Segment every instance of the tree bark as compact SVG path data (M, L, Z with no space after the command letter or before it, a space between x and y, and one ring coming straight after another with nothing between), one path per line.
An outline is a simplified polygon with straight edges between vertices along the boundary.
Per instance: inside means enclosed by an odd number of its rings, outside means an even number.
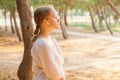
M16 0L18 13L19 13L20 21L22 31L24 46L24 52L23 59L19 67L18 72L18 76L19 80L32 80L32 64L31 51L32 43L31 39L33 32L33 26L32 19L32 15L30 11L29 5L28 4L28 0Z
M108 21L106 15L107 17L107 11L104 6L102 9L101 7L101 13L103 16L103 20L104 20L107 27L111 35L113 35L113 33L111 29L111 25L109 25Z
M113 11L117 16L120 16L120 14L111 3L107 0L107 3Z
M107 20L109 25L112 26L111 20L110 16L111 18L110 13L111 13L110 8L107 4L106 7L107 16L106 14L107 17Z
M103 9L102 8L101 12L103 16L103 18L108 29L111 35L113 35L113 33L111 29L111 27L108 22L106 18L106 16L104 12L103 13Z
M89 12L91 19L92 22L92 26L95 32L98 32L97 27L96 29L95 23L92 12L90 8L88 7Z
M19 40L19 41L23 41L22 40L19 30L16 20L15 11L13 11L12 14L14 22L16 33Z
M10 19L11 29L12 33L15 33L12 20L12 12L10 10Z
M3 13L5 20L5 31L7 31L7 16L6 15L7 11L5 10L4 9Z
M67 11L64 11L64 20L65 26L68 26L67 17Z
M113 35L113 33L110 27L110 26L107 21L105 17L103 17L107 27L111 35Z
M99 23L100 31L104 31L105 30L104 27L103 20L103 16L100 11L99 9L97 12L97 13L99 21Z
M68 35L65 29L64 25L63 21L64 23L63 16L63 11L59 11L60 17L60 23L63 36L64 39L67 39L68 37Z

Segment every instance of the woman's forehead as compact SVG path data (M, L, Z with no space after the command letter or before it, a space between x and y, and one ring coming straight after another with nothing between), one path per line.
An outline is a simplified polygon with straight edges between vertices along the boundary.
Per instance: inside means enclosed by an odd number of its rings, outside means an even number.
M57 11L54 9L52 9L50 13L51 16L56 16L57 15Z

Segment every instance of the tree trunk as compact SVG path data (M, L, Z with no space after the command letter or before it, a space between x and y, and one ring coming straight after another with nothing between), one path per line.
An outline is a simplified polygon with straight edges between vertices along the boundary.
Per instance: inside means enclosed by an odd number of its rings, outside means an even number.
M108 22L111 27L112 25L111 21L111 17L110 14L111 16L111 11L109 6L107 4L107 10L109 15L108 16Z
M19 40L19 41L23 41L22 40L19 30L16 20L15 11L13 11L12 15L13 17L15 28L17 36Z
M99 23L100 31L104 31L105 30L104 27L103 20L103 16L100 12L100 10L98 10L97 13L99 21Z
M5 11L7 10L3 11L3 13L5 20L5 31L7 31L7 16L6 15L7 11Z
M103 16L103 18L108 29L111 35L113 35L113 33L107 20L106 17L105 13L103 11L103 7L101 11L101 12Z
M107 0L107 3L113 11L117 16L120 16L120 14L111 3Z
M67 17L67 11L64 11L64 20L65 26L68 26Z
M12 33L15 33L12 20L12 12L10 10L10 19L11 29Z
M105 17L103 16L105 22L108 29L109 30L111 35L113 35L113 33L110 27L110 26L107 21Z
M95 23L92 12L90 8L88 8L91 19L92 22L92 26L95 32L98 32L97 27L96 29Z
M61 24L63 23L60 23L63 36L64 39L67 39L68 37L68 35L63 25Z
M63 12L61 11L59 11L60 17L60 23L63 36L64 39L67 39L68 37L68 35L65 29L64 25L63 21L64 23L63 16Z
M32 62L31 51L32 43L31 39L33 32L33 26L32 19L32 15L30 11L29 5L28 4L28 0L16 0L18 13L19 13L20 20L22 32L24 45L24 52L23 59L19 67L18 72L18 76L19 80L32 80Z

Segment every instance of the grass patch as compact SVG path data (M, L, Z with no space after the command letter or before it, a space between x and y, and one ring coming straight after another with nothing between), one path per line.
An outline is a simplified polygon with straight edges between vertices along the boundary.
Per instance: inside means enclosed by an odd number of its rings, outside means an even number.
M85 22L72 22L68 24L74 27L81 27L88 30L93 30L92 25L91 23ZM120 22L116 22L118 23L112 23L112 27L111 25L112 28L111 28L113 32L120 32ZM108 30L106 24L104 24L105 31L106 30ZM99 29L99 24L97 22L97 26L96 24L98 31Z
M115 32L120 32L120 22L112 24L112 30Z
M68 24L74 27L82 27L88 30L92 30L92 28L91 23L85 22L72 22Z

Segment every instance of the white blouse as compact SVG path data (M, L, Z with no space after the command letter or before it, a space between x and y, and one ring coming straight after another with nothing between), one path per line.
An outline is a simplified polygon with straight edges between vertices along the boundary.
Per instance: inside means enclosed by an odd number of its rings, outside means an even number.
M32 69L34 77L34 80L58 80L62 77L64 77L64 73L63 64L64 60L62 56L61 57L61 52L59 47L55 39L52 39L51 36L48 40L43 38L39 38L35 41L31 50L32 62Z

